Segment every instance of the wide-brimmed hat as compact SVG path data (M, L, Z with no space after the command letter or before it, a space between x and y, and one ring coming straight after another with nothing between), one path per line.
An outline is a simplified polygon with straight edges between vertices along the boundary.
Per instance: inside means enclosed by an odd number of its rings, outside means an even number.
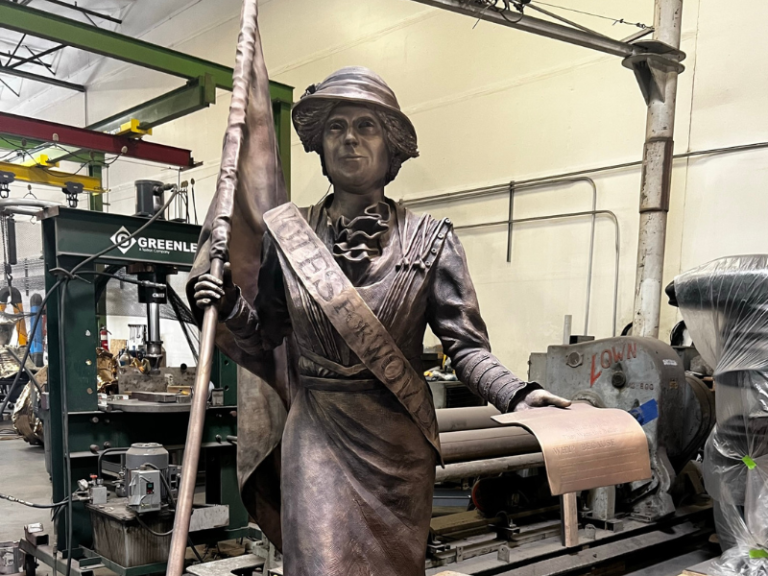
M309 86L298 102L294 106L292 115L294 126L305 147L309 149L309 143L314 139L316 127L307 127L302 121L297 122L297 116L301 116L306 112L311 112L313 108L327 107L328 102L349 103L373 106L389 113L390 117L399 122L402 128L416 138L415 128L409 119L402 111L393 91L381 77L366 67L354 66L342 68L333 73L320 83Z

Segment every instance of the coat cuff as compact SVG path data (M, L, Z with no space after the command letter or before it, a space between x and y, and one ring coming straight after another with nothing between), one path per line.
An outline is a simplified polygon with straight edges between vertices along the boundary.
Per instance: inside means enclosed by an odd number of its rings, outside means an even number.
M238 286L237 291L238 297L235 305L229 315L225 318L221 320L232 333L237 334L248 329L250 319L251 311L250 307L242 296Z
M496 408L503 413L507 413L513 411L518 404L523 401L528 394L533 391L543 389L541 385L536 382L525 382L519 381L511 384L507 389L506 387L499 391L497 397Z

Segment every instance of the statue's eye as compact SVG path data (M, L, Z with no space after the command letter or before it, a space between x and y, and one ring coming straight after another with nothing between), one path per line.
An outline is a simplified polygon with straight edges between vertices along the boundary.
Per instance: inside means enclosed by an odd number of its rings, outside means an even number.
M328 130L333 131L338 131L343 130L343 126L341 122L335 121L331 121L328 126Z
M372 128L376 127L373 121L369 119L364 119L360 121L359 126L359 127L365 129Z

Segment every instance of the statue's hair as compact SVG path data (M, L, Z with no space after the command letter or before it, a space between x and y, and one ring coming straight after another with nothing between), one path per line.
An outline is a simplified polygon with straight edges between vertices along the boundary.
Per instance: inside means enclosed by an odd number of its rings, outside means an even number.
M410 158L418 157L417 140L414 131L396 115L378 106L369 106L382 124L385 142L389 155L389 167L385 179L385 185L395 179L403 163ZM330 100L326 102L317 102L310 106L305 106L295 109L293 116L293 121L305 150L309 152L315 152L320 155L323 174L328 176L323 155L323 133L325 124L333 109L342 102Z

